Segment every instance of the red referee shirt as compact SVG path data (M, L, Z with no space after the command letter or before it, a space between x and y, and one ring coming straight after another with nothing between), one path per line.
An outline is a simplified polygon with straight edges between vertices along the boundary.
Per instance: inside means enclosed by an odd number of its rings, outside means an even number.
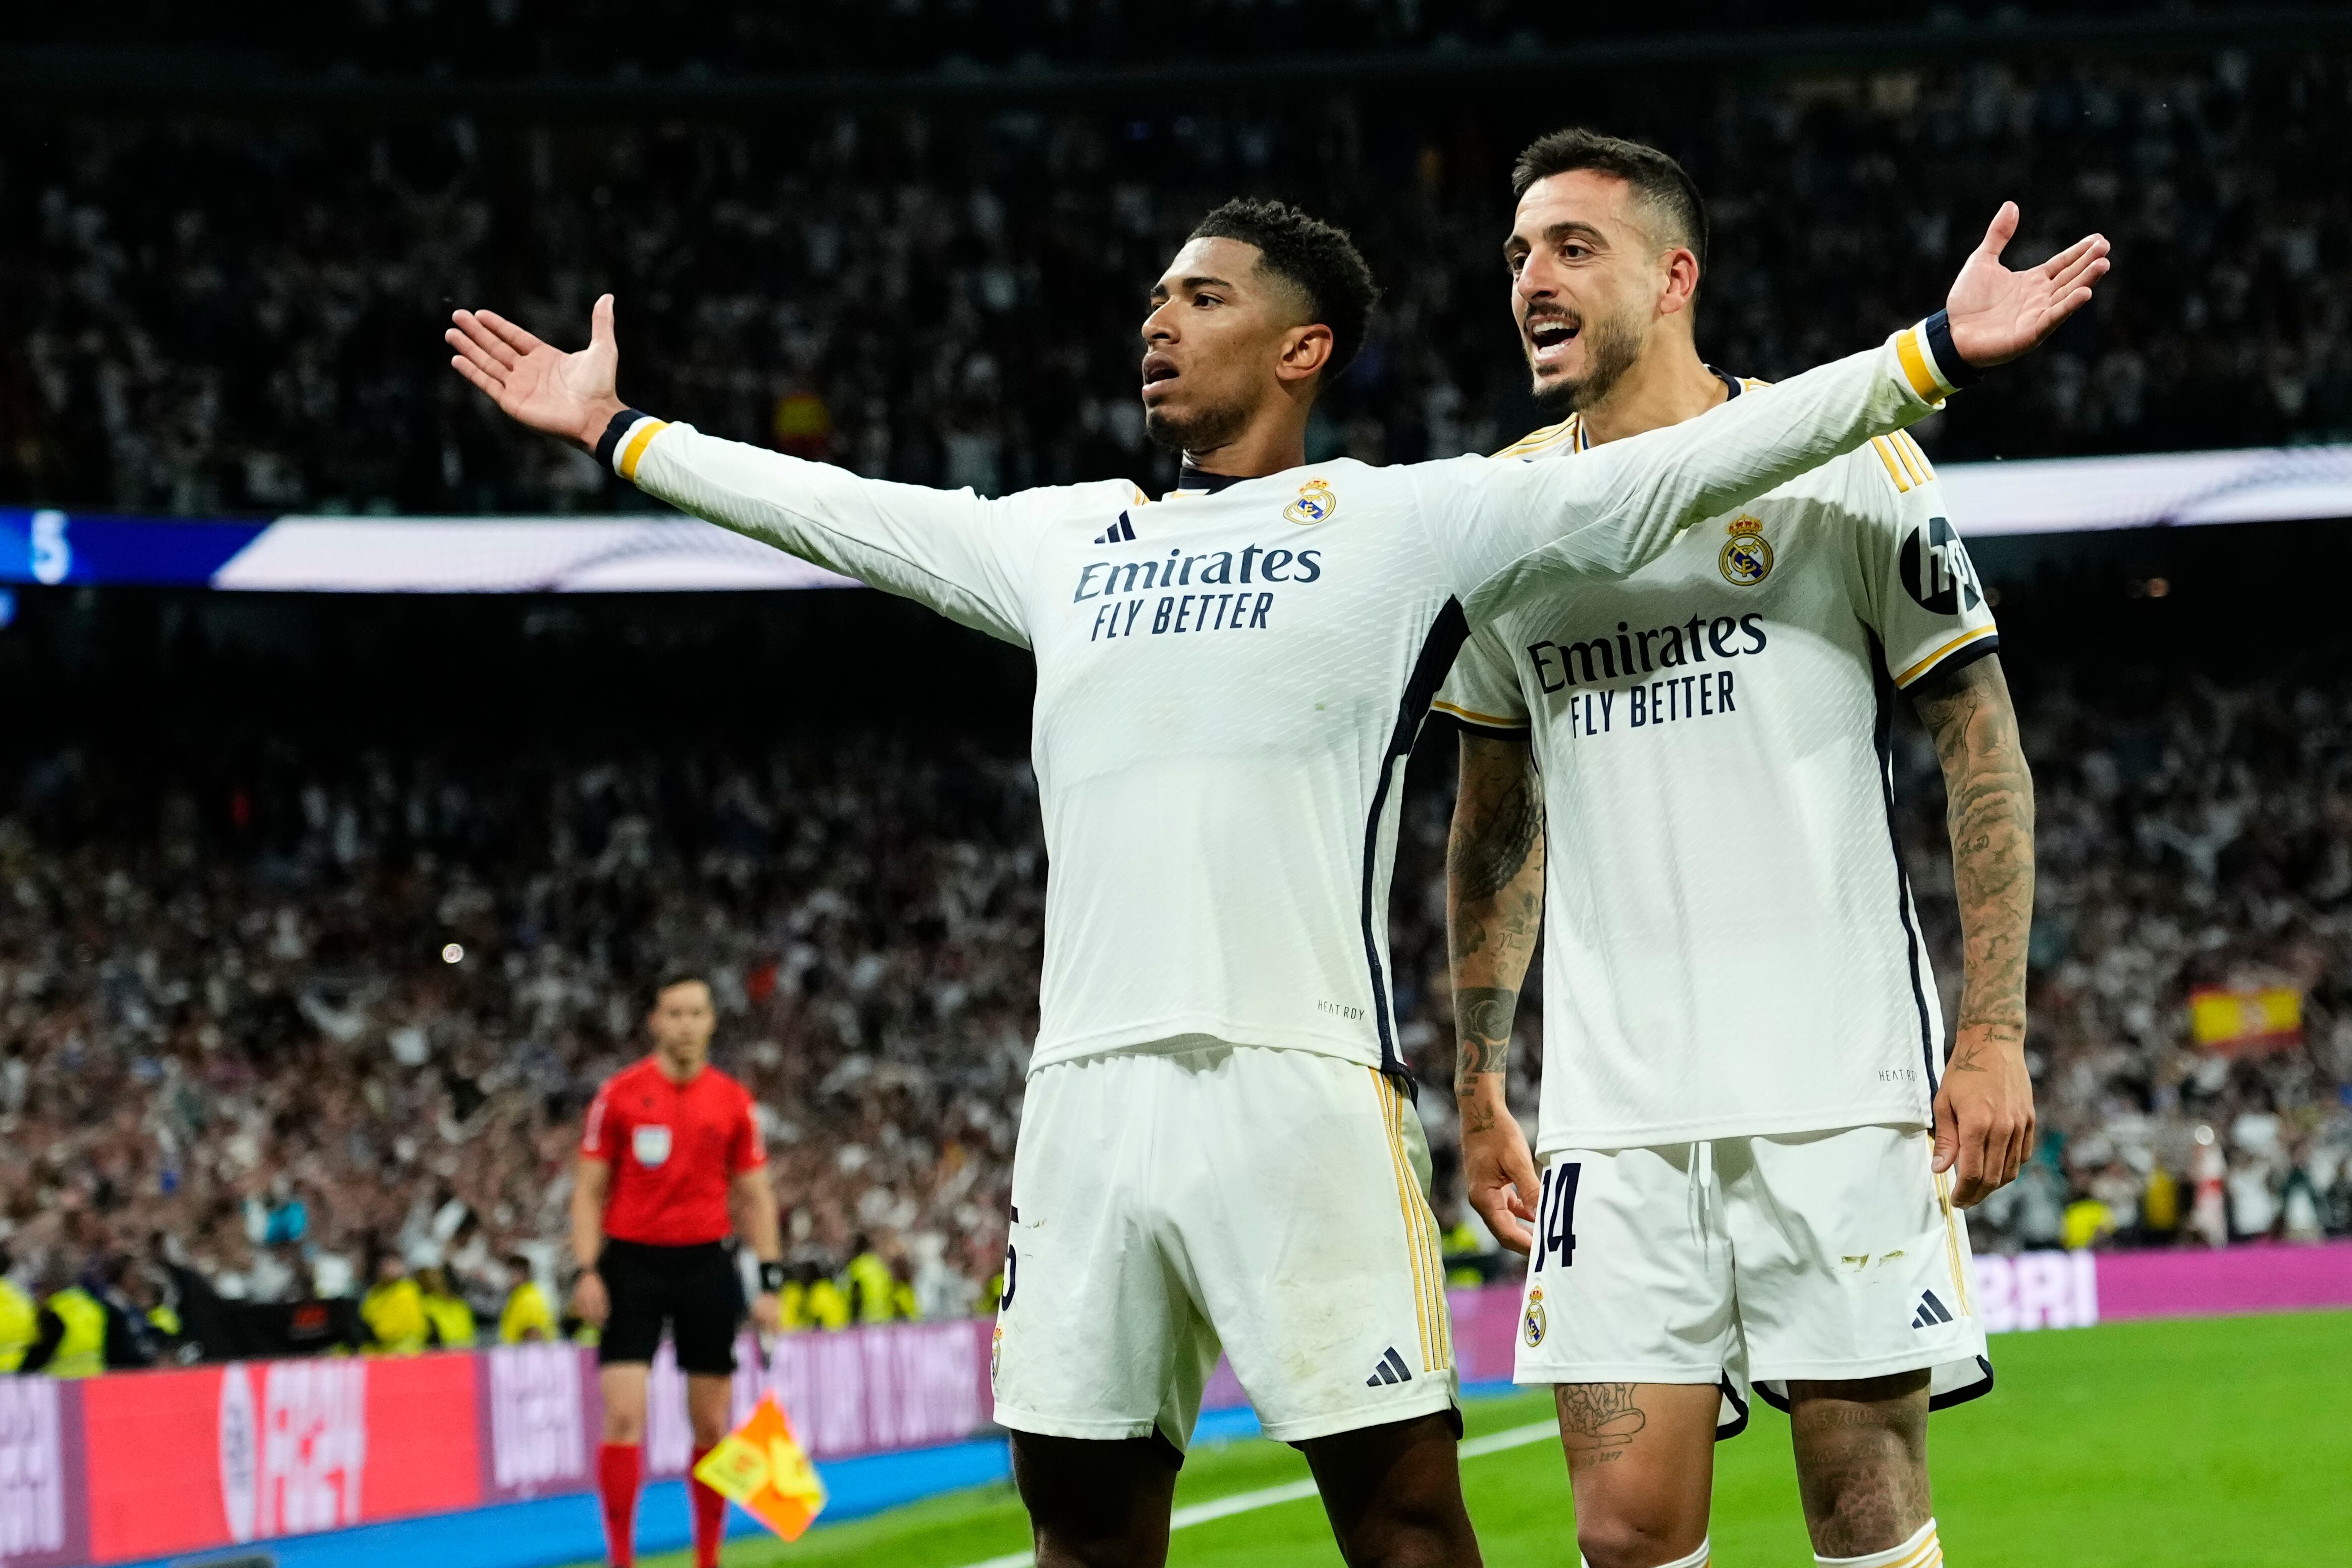
M675 1084L650 1056L610 1078L600 1089L587 1113L580 1152L612 1166L602 1226L607 1237L650 1245L689 1246L724 1240L732 1230L728 1197L732 1176L764 1164L764 1151L749 1091L726 1073L707 1066L686 1085Z

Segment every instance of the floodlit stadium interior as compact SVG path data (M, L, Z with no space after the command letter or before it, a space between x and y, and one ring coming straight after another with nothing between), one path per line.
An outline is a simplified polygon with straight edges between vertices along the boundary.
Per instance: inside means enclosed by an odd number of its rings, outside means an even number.
M1576 122L1666 149L1706 194L1712 229L1696 334L1709 364L1770 381L1871 344L1934 304L2001 199L2023 209L2013 260L2105 234L2116 271L2043 348L1913 430L1937 466L2281 447L2299 489L2276 510L2211 526L2001 529L1955 512L1992 607L2037 806L2025 1046L2041 1137L2017 1179L1964 1215L1977 1259L2010 1259L2032 1369L1956 1424L2019 1400L2032 1468L1937 1470L1947 1551L1988 1562L2060 1516L2105 1521L2084 1563L2316 1562L2352 1518L2210 1471L2216 1511L2252 1521L2225 1559L2083 1476L2079 1517L2035 1479L2121 1436L2063 1424L2065 1378L2132 1400L2134 1355L2352 1388L2352 642L2338 600L2352 497L2352 19L2326 7L1705 5L1675 23L1493 0L1033 0L678 5L655 28L605 1L381 0L229 26L133 0L101 0L0 45L0 1265L27 1303L79 1289L106 1313L105 1373L71 1395L90 1446L56 1502L0 1475L0 1566L63 1568L283 1539L274 1563L349 1561L319 1528L481 1518L484 1568L593 1555L593 1368L569 1383L572 1470L434 1485L172 1537L110 1522L108 1389L124 1378L379 1358L377 1290L407 1279L436 1302L411 1352L490 1351L526 1286L547 1303L541 1344L572 1341L574 1152L597 1086L645 1052L647 985L680 963L709 977L718 1065L750 1089L782 1226L782 1339L974 1322L954 1409L809 1440L820 1468L994 1443L984 1390L1038 999L1048 868L1030 750L1030 656L864 587L755 592L241 593L123 525L375 521L640 518L659 509L586 453L520 428L447 368L449 311L487 302L564 346L614 293L630 405L874 479L996 494L1108 477L1166 491L1178 460L1148 440L1133 369L1145 290L1205 211L1233 195L1281 195L1352 232L1386 291L1361 353L1315 408L1306 456L1388 465L1499 450L1542 423L1508 316L1509 161L1534 134ZM1396 1043L1428 1140L1447 1285L1500 1293L1498 1400L1527 1259L1499 1244L1465 1197L1445 903L1457 733L1439 721L1413 746L1387 915ZM799 1543L810 1561L1025 1563L1026 1522L991 1458L965 1479L890 1481ZM1948 1019L1965 972L1943 777L1928 731L1899 703L1891 748L1894 834ZM1560 1561L1575 1539L1549 1428L1470 1500L1496 1563ZM1770 1474L1719 1471L1717 1542L1804 1550L1776 1437ZM2112 1319L2309 1309L2275 1368L2213 1326L2108 1323L2035 1260L2075 1254ZM1339 1561L1310 1501L1297 1538L1204 1516L1172 1562ZM1188 1468L1180 1506L1303 1481L1303 1461L1245 1439ZM1532 1130L1546 1054L1539 963L1517 1014L1508 1098ZM1526 1396L1471 1419L1472 1438L1552 1419ZM2352 1461L2342 1429L2294 1434L2298 1465ZM647 1502L646 1540L687 1541L676 1499ZM480 1476L505 1463L483 1373ZM0 1361L0 1458L26 1384ZM2193 1257L2203 1281L2166 1307L2160 1270ZM577 1507L535 1547L517 1509ZM2205 1476L2212 1453L2180 1434L2166 1462ZM743 1543L728 1563L792 1562L793 1550Z

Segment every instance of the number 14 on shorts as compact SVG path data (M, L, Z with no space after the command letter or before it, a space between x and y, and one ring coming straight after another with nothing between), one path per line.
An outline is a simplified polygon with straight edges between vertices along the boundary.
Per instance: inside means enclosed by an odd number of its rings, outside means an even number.
M1567 1162L1549 1165L1542 1173L1538 1215L1536 1252L1530 1267L1531 1271L1543 1269L1548 1261L1555 1261L1561 1267L1571 1266L1575 1246L1573 1214L1581 1172L1580 1162Z

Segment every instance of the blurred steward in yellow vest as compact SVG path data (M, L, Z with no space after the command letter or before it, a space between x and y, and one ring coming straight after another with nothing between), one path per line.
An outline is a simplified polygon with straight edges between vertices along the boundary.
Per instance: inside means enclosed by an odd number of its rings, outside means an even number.
M425 1349L431 1336L431 1321L425 1310L423 1293L415 1280L409 1277L405 1262L396 1252L385 1251L377 1257L373 1271L375 1281L362 1300L360 1313L368 1336L363 1348L367 1354L415 1354Z
M437 1266L422 1270L418 1277L422 1308L430 1324L434 1341L444 1349L469 1349L474 1347L478 1333L472 1307L454 1290L445 1268Z
M506 1300L499 1317L499 1340L504 1344L554 1341L558 1336L557 1321L548 1297L537 1281L530 1258L518 1253L507 1258L508 1267L516 1280Z
M38 1308L32 1295L12 1279L13 1258L5 1247L0 1247L0 1375L16 1372L38 1336Z

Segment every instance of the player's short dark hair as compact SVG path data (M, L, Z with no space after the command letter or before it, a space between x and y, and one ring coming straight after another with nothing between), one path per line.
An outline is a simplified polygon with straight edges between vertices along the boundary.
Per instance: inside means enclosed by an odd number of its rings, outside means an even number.
M1191 238L1230 238L1255 246L1262 253L1262 267L1288 281L1305 295L1311 321L1329 328L1333 340L1332 356L1325 370L1332 375L1346 368L1360 347L1369 321L1381 293L1371 271L1349 233L1278 200L1236 197L1211 211L1192 232Z
M715 990L705 969L698 964L676 963L658 970L647 995L648 1007L657 1005L661 995L674 986L688 984L699 984L715 995Z
M1572 126L1540 137L1520 152L1512 170L1512 189L1515 202L1540 179L1584 169L1622 179L1675 231L1670 236L1693 252L1703 278L1707 262L1709 233L1706 205L1694 180L1676 160L1658 148Z

